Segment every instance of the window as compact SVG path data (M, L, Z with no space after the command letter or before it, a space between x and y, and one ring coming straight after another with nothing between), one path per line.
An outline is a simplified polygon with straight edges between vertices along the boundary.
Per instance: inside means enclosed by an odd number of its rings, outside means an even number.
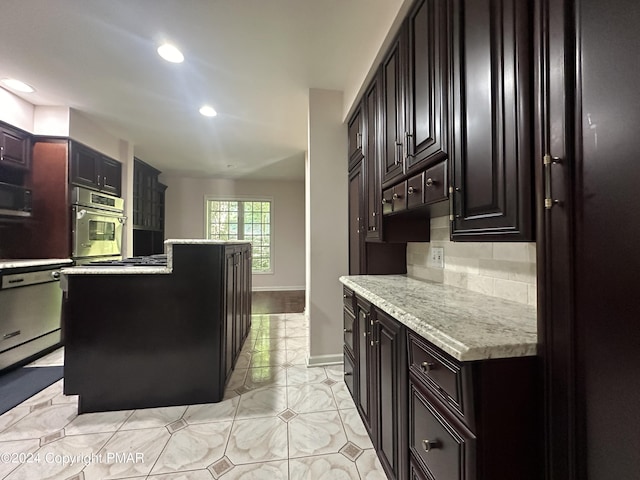
M271 201L239 200L223 200L207 198L206 203L207 219L206 232L207 238L219 240L246 240L252 243L252 269L254 273L272 273L271 242Z

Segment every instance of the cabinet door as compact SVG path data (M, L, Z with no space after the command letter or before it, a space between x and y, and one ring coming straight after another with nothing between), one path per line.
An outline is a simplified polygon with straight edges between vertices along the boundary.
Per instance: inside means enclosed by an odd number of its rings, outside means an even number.
M225 324L223 340L224 350L224 355L225 367L224 365L225 376L228 380L233 368L234 352L234 334L235 314L236 308L234 291L235 285L235 277L236 269L235 264L236 260L235 253L232 249L227 249L225 255Z
M101 157L99 153L80 144L72 142L71 147L71 183L95 189L99 189L98 176L100 171Z
M405 145L404 114L404 83L406 79L405 68L406 30L402 29L382 64L382 92L383 96L382 103L382 139L384 143L382 159L382 181L385 186L403 174L403 163L406 151Z
M0 165L22 170L27 170L30 168L31 144L29 135L25 132L3 127L0 127Z
M376 418L377 440L377 447L381 461L388 473L392 473L391 478L405 478L405 472L408 461L408 453L405 448L405 443L402 439L406 433L406 417L407 408L406 404L407 364L405 357L406 353L406 343L403 327L395 320L376 309L376 319L375 340L371 341L375 346L376 398L377 412Z
M408 17L409 46L408 51L408 81L406 99L406 115L407 147L408 151L405 168L406 174L419 170L427 164L444 159L448 156L447 99L448 74L447 51L448 20L447 9L448 2L436 0L421 0Z
M500 2L489 0L453 0L453 78L454 130L453 180L454 186L454 219L452 223L452 238L456 240L533 240L531 138L530 134L532 105L530 86L531 73L531 36L530 31L531 1L507 0Z
M366 207L365 218L366 240L382 240L381 201L381 177L379 143L380 133L379 128L380 106L380 96L378 75L376 76L366 92L364 97L365 115L365 140L364 144L366 191Z
M362 170L362 162L349 174L349 202L348 206L349 216L349 275L356 275L365 273L363 267L364 260L362 254L364 247L363 216L364 184Z
M358 106L356 111L355 111L348 124L348 140L349 144L348 148L349 154L349 169L351 169L361 158L363 154L363 122L362 107Z
M116 196L121 196L121 174L122 166L120 162L107 157L102 156L101 158L100 171L98 179L98 183L101 190Z
M356 358L357 406L359 410L365 426L371 438L374 439L373 430L373 420L372 413L374 409L372 396L375 383L373 376L374 371L371 364L373 360L372 355L373 334L372 327L373 320L371 316L371 306L359 300L356 307L357 312L357 332L358 336Z

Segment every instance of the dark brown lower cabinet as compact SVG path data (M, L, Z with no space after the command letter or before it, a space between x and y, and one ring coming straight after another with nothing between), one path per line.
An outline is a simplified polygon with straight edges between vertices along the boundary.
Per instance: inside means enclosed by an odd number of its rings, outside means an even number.
M406 478L406 448L404 444L407 419L406 398L407 379L406 352L406 337L404 327L393 318L376 309L374 322L373 359L375 374L375 398L377 437L376 442L379 458L384 468L392 478Z
M344 300L345 338L344 355L345 361L345 381L354 399L381 463L389 479L452 480L541 480L543 476L541 415L539 381L539 361L537 357L522 357L460 362L353 292L345 288Z

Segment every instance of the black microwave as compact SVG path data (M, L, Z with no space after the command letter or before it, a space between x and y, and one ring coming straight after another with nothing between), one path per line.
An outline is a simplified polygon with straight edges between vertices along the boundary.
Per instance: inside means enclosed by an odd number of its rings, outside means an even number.
M32 194L31 190L20 186L0 182L0 216L23 217L32 217Z

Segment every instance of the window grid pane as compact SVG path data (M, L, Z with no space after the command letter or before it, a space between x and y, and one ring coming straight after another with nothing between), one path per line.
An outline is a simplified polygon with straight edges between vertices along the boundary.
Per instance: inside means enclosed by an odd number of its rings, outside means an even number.
M269 201L234 201L208 200L208 206L209 216L208 237L212 239L225 240L246 240L252 243L252 267L254 272L271 272L271 231L270 226L271 210Z

